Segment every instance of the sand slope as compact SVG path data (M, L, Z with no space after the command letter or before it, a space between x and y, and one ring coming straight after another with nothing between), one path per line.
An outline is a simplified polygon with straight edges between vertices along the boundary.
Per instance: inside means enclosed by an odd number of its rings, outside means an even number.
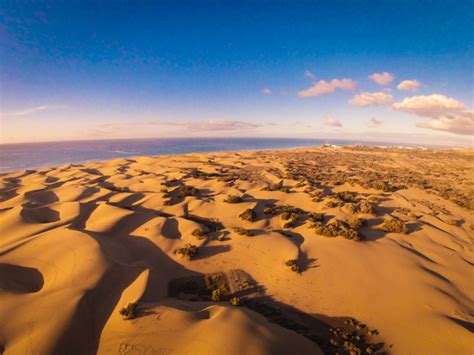
M4 174L0 178L0 348L7 354L92 354L97 353L222 354L313 354L347 347L341 339L332 338L329 328L344 327L343 319L353 318L379 331L362 339L361 351L371 344L376 351L397 354L471 354L474 350L473 196L474 156L472 151L425 151L315 148L283 151L201 154L164 157L141 157ZM257 307L245 293L240 308L223 299L218 303L204 297L194 300L169 294L169 284L174 280L221 272L233 274L234 270L244 270L259 287L259 296L275 308ZM342 237L325 237L315 231L314 225L331 226L336 220L345 223L359 216L365 222L354 229L363 240L359 242ZM189 243L198 247L198 255L189 261L174 252ZM401 222L407 233L383 231L385 217ZM134 301L138 305L136 318L125 321L119 311ZM238 217L250 209L254 214L250 220ZM295 259L299 273L284 263ZM235 204L226 202L230 195L239 197ZM372 211L360 210L363 204L371 205ZM313 335L310 324L320 324Z

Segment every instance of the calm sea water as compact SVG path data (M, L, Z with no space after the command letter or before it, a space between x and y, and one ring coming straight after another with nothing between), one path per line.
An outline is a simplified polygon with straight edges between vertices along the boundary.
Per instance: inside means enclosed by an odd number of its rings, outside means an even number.
M0 172L4 172L55 166L67 163L80 163L105 160L121 157L129 157L147 155L165 155L198 152L234 151L249 150L279 149L310 146L317 146L325 143L325 140L317 139L249 138L171 138L169 139L145 139L123 140L83 141L60 142L17 144L0 145ZM344 140L330 140L331 144L351 144L360 142Z

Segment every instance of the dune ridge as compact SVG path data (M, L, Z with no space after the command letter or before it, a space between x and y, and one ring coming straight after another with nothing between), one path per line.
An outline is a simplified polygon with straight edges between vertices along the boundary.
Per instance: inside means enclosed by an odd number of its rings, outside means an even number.
M470 150L415 150L387 148L346 147L342 148L309 148L278 151L213 153L122 159L0 174L0 349L6 354L132 354L136 353L183 354L259 354L378 353L401 354L471 354L474 349L473 239L474 235L474 152ZM129 321L119 313L130 304L135 306ZM207 286L189 287L189 279ZM209 280L225 280L218 284L208 285ZM170 291L178 279L178 292Z

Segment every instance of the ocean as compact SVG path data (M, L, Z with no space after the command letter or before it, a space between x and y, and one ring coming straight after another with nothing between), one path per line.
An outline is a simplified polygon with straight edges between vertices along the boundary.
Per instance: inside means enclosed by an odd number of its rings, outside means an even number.
M117 158L150 155L167 155L197 152L207 152L281 149L314 146L320 146L328 141L320 139L297 139L275 138L160 138L158 139L134 139L112 140L79 141L36 143L8 144L0 145L0 172L6 172L55 166L67 163L80 163L105 160ZM330 140L329 143L341 145L361 143L360 141L338 140Z

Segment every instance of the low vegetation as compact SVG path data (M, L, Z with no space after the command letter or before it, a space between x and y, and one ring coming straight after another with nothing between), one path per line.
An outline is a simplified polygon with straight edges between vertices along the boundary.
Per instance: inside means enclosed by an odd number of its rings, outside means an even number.
M133 303L130 303L125 307L121 309L120 310L119 312L122 316L124 320L128 320L135 319L137 316L137 303L135 302L131 302Z
M299 220L299 214L294 212L283 212L280 216L283 222L283 228L291 228L295 227Z
M347 239L357 241L361 241L365 238L359 233L357 229L353 228L346 222L337 220L327 224L320 223L322 222L317 222L310 226L310 228L314 229L315 233L327 237L334 237L341 236Z
M308 214L308 217L309 221L314 222L323 222L325 217L324 213L322 213L312 212Z
M206 237L207 233L206 231L200 228L195 228L197 229L193 230L192 235L196 237L198 239L204 239Z
M283 180L281 180L277 183L270 184L262 188L261 191L280 191L288 193L292 190L288 187L285 187L283 184Z
M382 230L388 233L396 233L407 234L407 228L404 222L398 219L392 218L386 218L383 223L381 227Z
M243 201L242 197L235 195L228 195L226 199L224 199L224 202L232 204L241 203Z
M233 230L238 234L243 236L247 236L249 237L253 235L252 231L244 228L238 227L237 227Z
M242 303L242 298L240 297L232 297L230 301L231 304L235 306L240 306Z
M249 208L242 212L239 216L242 220L246 220L252 222L256 219L256 214L254 210Z
M294 259L290 259L285 262L285 265L290 268L290 270L297 273L301 273L301 269L298 263L298 260Z
M191 260L193 259L198 255L198 251L199 251L198 247L192 244L187 244L183 247L179 248L175 250L175 254L181 255L183 257L188 258L186 259Z

